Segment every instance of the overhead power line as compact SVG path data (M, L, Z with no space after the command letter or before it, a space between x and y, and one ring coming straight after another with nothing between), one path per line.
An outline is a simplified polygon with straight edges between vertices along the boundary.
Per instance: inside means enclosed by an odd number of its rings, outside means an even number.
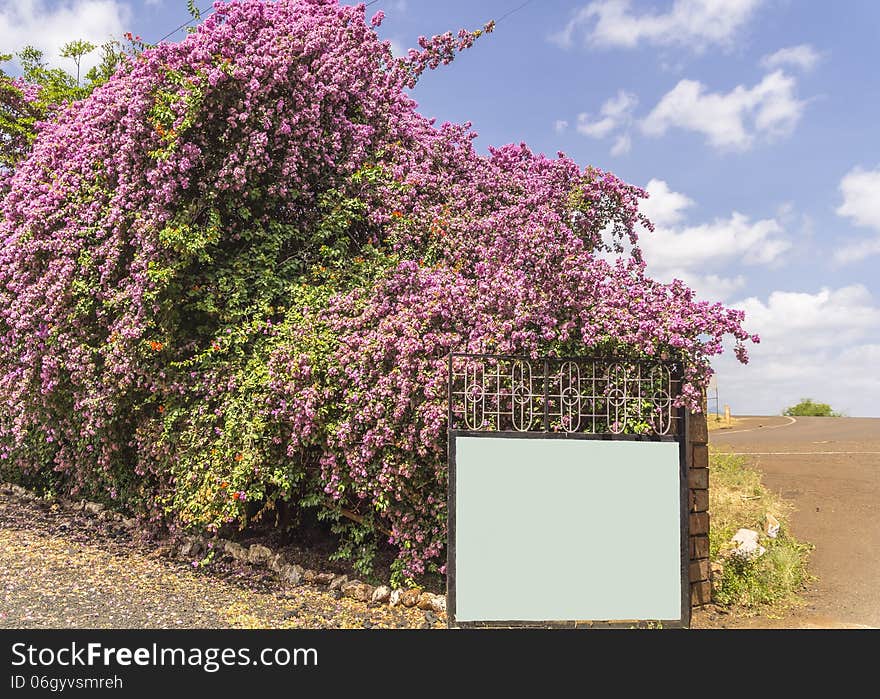
M501 15L495 22L497 24L523 9L534 0L525 0L525 1ZM188 26L192 20L191 18L177 26L155 42L157 45ZM212 8L208 11L199 10L200 19L205 19L213 13L214 9ZM364 5L368 7L375 4L380 0L371 0Z
M508 11L496 20L496 24L500 23L503 20L521 10L532 2L532 0L527 0L516 7Z

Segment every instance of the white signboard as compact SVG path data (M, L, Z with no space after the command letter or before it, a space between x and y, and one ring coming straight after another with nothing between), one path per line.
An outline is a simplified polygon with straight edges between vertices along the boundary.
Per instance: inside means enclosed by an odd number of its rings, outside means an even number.
M677 441L645 441L464 436L455 435L452 444L450 522L450 622L456 625L578 621L669 620L680 624L684 613L686 576L680 449Z

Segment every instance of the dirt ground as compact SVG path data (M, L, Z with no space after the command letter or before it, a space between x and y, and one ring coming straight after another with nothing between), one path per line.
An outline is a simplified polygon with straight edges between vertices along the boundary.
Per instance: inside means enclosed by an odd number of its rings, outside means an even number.
M336 597L328 591L313 586L283 587L270 573L229 559L203 568L169 558L165 549L153 542L139 541L117 524L35 501L25 501L12 496L0 496L0 628L426 628L446 626L432 614L414 609L371 605Z
M711 431L710 443L714 448L744 454L763 472L765 485L795 505L791 528L796 536L815 545L810 560L810 569L816 580L804 596L804 606L775 617L732 618L711 608L697 615L694 626L784 628L880 628L880 496L880 418L818 418L748 417L739 419L735 428Z

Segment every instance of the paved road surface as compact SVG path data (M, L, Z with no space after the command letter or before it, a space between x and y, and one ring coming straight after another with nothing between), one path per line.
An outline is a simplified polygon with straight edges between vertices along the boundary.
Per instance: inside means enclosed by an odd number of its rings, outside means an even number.
M747 454L763 472L765 484L793 503L797 509L791 519L795 535L816 545L811 558L812 572L819 578L815 591L808 594L808 607L780 625L814 626L861 625L880 627L880 418L813 418L752 417L741 419L733 429L710 432L710 443L716 448Z

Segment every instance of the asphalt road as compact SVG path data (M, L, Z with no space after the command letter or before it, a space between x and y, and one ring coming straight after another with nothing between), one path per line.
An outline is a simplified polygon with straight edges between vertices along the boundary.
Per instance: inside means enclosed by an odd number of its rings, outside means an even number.
M814 544L816 548L811 557L811 570L819 579L807 596L807 606L789 618L779 621L778 626L818 627L857 626L880 627L880 418L813 418L749 417L738 420L736 427L710 432L710 443L719 449L747 454L764 474L764 484L780 493L797 507L791 522L795 535Z

